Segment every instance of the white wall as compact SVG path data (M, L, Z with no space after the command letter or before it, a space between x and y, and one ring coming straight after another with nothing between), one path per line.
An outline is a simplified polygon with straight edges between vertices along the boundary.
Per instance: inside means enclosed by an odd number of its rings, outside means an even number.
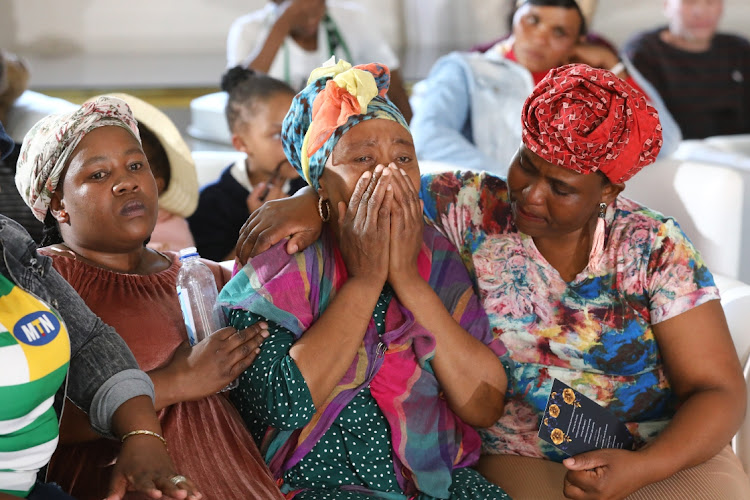
M165 53L224 53L226 33L233 19L264 4L264 0L3 0L0 21L0 47L35 54L112 53L146 53L155 50ZM504 33L508 7L515 0L351 0L365 5L370 11L384 35L400 50L406 44L451 47L466 47ZM602 0L593 26L619 44L633 31L661 23L661 0ZM750 2L746 0L726 0L726 12L722 25L724 29L750 35Z

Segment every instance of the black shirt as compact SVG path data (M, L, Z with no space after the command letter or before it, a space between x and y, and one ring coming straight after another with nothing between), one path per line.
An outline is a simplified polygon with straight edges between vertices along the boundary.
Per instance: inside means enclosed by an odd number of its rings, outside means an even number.
M659 35L666 27L637 35L626 44L625 52L645 78L653 84L664 100L666 105L681 128L684 138L689 139L703 138L711 136L750 133L750 42L738 36L723 34L716 34L708 51L698 53L681 50L664 42Z
M36 219L31 210L23 200L16 187L15 180L15 167L20 151L20 145L16 144L13 152L9 157L4 160L0 160L0 214L12 219L22 225L37 244L40 244L43 234L43 223Z
M222 261L233 251L236 245L240 229L250 215L246 200L250 192L233 177L231 171L233 165L229 165L222 173L218 181L205 187L201 190L198 207L193 215L187 219L199 254L204 258L216 261ZM291 181L288 194L292 194L306 185L304 179L298 178Z

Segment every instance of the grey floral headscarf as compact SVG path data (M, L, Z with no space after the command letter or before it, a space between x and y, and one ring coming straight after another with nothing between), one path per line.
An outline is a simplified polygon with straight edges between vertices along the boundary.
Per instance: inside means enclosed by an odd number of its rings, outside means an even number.
M87 102L73 112L48 116L36 123L24 138L17 166L15 181L19 192L38 220L45 221L52 195L56 189L62 173L72 153L85 135L99 127L108 126L117 126L127 129L140 142L137 124L128 106L123 100L106 96L102 96Z

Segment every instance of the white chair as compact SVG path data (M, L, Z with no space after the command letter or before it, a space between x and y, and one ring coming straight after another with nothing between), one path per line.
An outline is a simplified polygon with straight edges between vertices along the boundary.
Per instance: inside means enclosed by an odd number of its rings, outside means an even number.
M715 280L721 294L721 302L738 356L744 369L744 373L748 395L748 407L744 422L732 440L733 449L742 463L746 472L750 473L750 285L742 282L719 275L715 275Z
M720 165L736 172L740 175L745 185L750 186L750 134L746 135L710 137L704 140L684 140L672 157L687 161ZM750 232L750 196L746 196L736 206L736 210L741 213L740 255L743 257L739 264L738 279L750 283ZM714 203L716 199L706 198L707 202Z
M190 104L191 123L187 129L188 134L195 138L202 140L210 141L231 146L231 133L228 127L225 115L225 111L228 95L226 92L216 92L193 99Z
M50 114L61 113L71 111L77 108L76 105L66 100L45 95L34 91L26 90L13 104L10 108L5 123L3 124L6 131L13 139L16 143L21 143L27 132L41 119Z
M246 158L246 154L236 151L194 151L191 153L195 163L199 186L202 187L218 180L221 174L226 167L236 162Z
M736 279L739 275L742 242L744 182L743 176L735 170L728 167L697 162L666 159L647 167L626 183L624 195L666 215L674 217L700 252L711 271Z
M745 421L740 429L733 439L732 444L733 449L743 465L745 472L750 475L750 359L745 363L744 372L745 382L748 389L748 394Z
M739 135L716 136L710 137L705 139L705 143L713 148L732 153L735 153L750 157L750 134L737 134Z
M423 160L419 160L420 174L436 174L444 172L451 172L461 170L461 167L447 163L437 161Z

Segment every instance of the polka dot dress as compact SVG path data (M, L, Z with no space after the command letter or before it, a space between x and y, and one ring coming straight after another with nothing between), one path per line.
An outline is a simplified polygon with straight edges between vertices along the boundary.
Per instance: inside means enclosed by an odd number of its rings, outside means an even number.
M348 404L310 452L284 475L284 482L294 489L305 489L294 500L359 499L371 499L372 495L346 490L352 487L385 493L384 498L407 499L400 489L393 469L392 446L389 425L369 390L365 388ZM251 367L242 374L238 388L232 392L231 398L256 440L260 441L267 427L290 429L303 427L312 417L315 411L311 396L303 377L288 353L294 341L293 334L268 320L270 336L264 342L259 355ZM470 469L454 470L454 483L451 488L451 499L502 499L509 498L501 489L487 482L482 476ZM380 336L385 332L385 315L393 293L390 286L386 284L373 311L373 320ZM235 310L230 313L230 324L239 330L264 319L245 311ZM428 500L434 498L421 494L417 499Z

